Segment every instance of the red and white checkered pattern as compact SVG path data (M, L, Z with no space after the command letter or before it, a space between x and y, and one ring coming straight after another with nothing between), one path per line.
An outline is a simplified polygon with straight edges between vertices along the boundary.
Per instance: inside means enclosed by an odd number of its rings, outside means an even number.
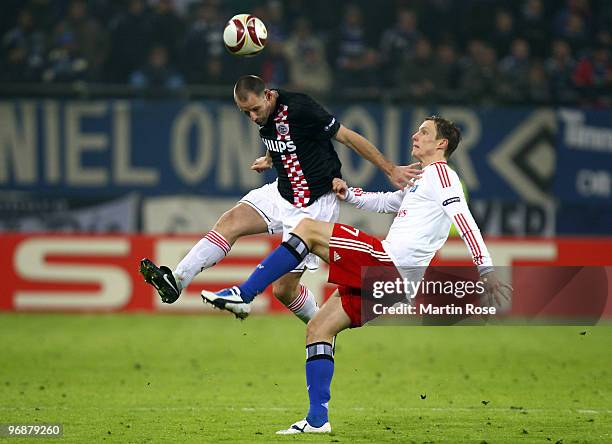
M307 182L305 178L300 164L296 154L290 154L288 155L281 155L284 168L289 178L293 192L294 200L293 205L297 207L304 207L310 202L310 190Z
M306 207L310 200L310 190L296 153L291 154L282 154L281 158L285 170L290 181L294 199L293 205L296 207ZM274 119L277 129L277 140L286 141L290 141L290 129L288 121L288 107L285 105L281 105L279 110ZM282 126L286 127L286 132L283 128L282 134L278 127Z
M281 105L277 114L274 119L276 125L277 131L277 140L286 141L290 140L290 136L288 120L288 105ZM285 127L286 131L281 132L278 128Z

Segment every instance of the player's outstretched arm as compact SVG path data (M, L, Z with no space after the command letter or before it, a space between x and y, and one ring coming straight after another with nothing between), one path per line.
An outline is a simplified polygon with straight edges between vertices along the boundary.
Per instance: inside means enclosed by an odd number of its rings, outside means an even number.
M384 172L392 184L398 188L405 188L411 181L421 177L420 162L406 166L398 166L387 160L379 150L374 145L361 135L341 125L334 137L337 141L354 150L362 157L370 161Z
M343 179L335 178L332 183L332 189L336 194L339 199L351 204L360 209L373 212L384 213L393 213L398 211L405 194L405 190L400 190L393 192L365 192L360 188L349 187Z

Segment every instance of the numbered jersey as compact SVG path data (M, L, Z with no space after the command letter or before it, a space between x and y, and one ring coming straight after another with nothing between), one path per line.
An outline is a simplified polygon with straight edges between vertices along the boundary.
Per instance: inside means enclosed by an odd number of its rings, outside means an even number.
M281 196L296 207L306 207L331 190L332 180L336 177L341 177L341 164L331 141L340 127L339 122L308 95L278 90L277 105L264 126L260 127L260 135L272 158L273 164L278 176L278 186Z

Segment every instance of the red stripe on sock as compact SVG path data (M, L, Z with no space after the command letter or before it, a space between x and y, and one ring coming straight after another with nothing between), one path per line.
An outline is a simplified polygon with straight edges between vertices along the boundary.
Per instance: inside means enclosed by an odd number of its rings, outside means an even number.
M229 244L222 235L211 229L205 236L205 238L215 245L222 249L227 255L232 247Z
M307 299L308 295L308 289L304 285L300 285L300 292L298 296L292 303L287 306L287 308L294 312L300 310L304 305Z

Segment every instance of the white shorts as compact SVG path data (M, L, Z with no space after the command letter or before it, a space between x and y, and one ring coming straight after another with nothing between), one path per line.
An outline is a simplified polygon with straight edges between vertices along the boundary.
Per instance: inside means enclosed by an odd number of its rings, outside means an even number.
M282 233L283 241L288 239L290 233L303 218L311 218L317 220L336 223L339 216L339 204L334 192L330 192L320 197L310 206L299 208L292 205L279 194L277 181L275 181L253 190L246 194L239 202L247 204L257 211L267 224L269 234ZM315 270L319 267L319 258L311 252L293 271L300 272L306 269Z

